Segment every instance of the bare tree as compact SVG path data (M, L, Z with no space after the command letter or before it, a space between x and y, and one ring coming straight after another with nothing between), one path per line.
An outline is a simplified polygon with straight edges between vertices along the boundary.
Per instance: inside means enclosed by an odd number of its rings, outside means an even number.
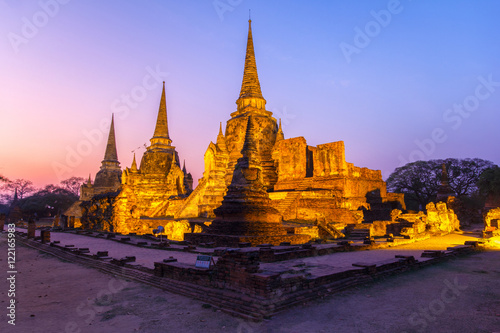
M85 181L86 180L82 177L74 177L74 176L60 182L62 188L66 189L68 191L77 196L79 196L80 188L80 187Z
M2 175L0 175L0 203L2 204L6 204L11 201L10 189L7 188L7 184L11 181L9 179Z
M33 193L36 189L33 184L32 181L23 179L17 179L13 181L10 181L5 185L7 189L11 191L11 192L15 192L17 189L17 192L19 199L23 199L27 194Z

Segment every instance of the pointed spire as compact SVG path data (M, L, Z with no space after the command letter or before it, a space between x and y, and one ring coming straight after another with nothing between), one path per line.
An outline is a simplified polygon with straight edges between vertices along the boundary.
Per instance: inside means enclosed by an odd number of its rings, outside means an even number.
M220 124L219 132L218 134L216 143L219 144L220 142L224 142L225 144L225 139L224 135L222 131L222 121Z
M249 26L244 71L240 95L237 101L238 111L250 106L260 109L265 109L265 104L266 102L262 95L260 84L258 77L253 41L251 26L251 20L249 20Z
M276 142L280 141L284 139L284 134L282 128L281 121L281 117L279 120L279 126L278 131L276 135Z
M119 164L120 164L117 157L117 153L115 136L114 121L114 115L113 113L108 138L108 140L105 153L104 158L101 163L101 170L106 169L121 170Z
M92 185L91 180L91 175L89 172L89 175L87 183L88 186Z
M136 160L135 154L134 152L133 159L131 167L131 170L134 171L138 171Z
M13 203L17 202L18 200L18 195L17 186L15 189L14 199L13 197Z
M153 137L150 141L152 146L165 146L169 147L172 141L169 136L167 115L166 100L165 87L165 83L163 80L163 86L159 109L158 112L156 125Z
M218 136L223 136L222 127L222 122L220 122L220 127Z
M104 161L107 161L118 162L116 144L115 136L114 121L114 114L112 114L112 119L110 127L109 135L108 136L108 140L104 157Z
M185 175L186 173L185 160L183 160L183 166L182 170Z
M226 142L222 129L222 121L220 124L219 132L217 137L216 144L222 151L226 151L227 149Z

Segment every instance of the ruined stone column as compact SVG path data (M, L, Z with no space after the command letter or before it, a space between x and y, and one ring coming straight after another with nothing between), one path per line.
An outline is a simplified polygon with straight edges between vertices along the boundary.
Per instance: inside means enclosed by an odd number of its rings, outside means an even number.
M35 222L31 217L28 222L28 226L27 235L28 239L35 238L36 227L36 223Z

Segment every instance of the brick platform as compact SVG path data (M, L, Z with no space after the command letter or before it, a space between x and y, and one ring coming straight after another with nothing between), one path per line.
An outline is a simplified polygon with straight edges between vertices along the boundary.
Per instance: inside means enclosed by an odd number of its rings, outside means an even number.
M238 247L239 243L250 243L253 247L261 244L266 244L279 245L284 242L289 242L294 245L307 243L312 238L308 235L296 234L288 235L266 236L242 236L220 235L197 233L184 233L185 240L197 245L203 243L213 243L217 246L234 247Z

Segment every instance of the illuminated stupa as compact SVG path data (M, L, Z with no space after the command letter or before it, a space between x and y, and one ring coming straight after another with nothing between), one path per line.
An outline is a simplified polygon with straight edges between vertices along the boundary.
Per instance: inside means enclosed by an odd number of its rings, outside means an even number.
M249 243L254 246L259 244L268 243L278 245L282 242L287 242L300 244L308 241L311 237L304 235L288 235L282 224L282 215L273 205L264 187L263 172L255 138L255 117L250 114L247 118L247 123L241 156L235 165L231 182L220 206L214 212L216 217L205 233L201 234L192 234L185 236L196 243L205 242L214 242L220 246L236 246L240 243Z
M139 168L134 157L131 167L124 170L122 177L122 189L114 204L113 215L114 224L117 232L127 233L131 232L142 233L150 233L152 229L156 227L156 222L150 219L173 216L173 208L182 201L183 196L192 188L185 188L191 184L183 180L187 172L181 169L178 156L169 134L165 90L165 82L163 86L154 134L150 140L150 144L143 155Z
M261 164L263 186L266 190L271 189L277 180L275 164L272 156L272 152L278 135L279 127L276 119L272 116L272 112L265 110L266 101L263 97L257 71L251 27L251 20L249 26L242 83L239 97L236 101L237 109L231 116L226 125L225 134L222 133L222 125L219 131L216 142L210 144L205 154L205 169L200 185L197 215L204 217L215 217L213 210L220 206L223 197L233 177L233 171L239 159L242 155L242 150L245 138L247 125L249 116L253 118L252 137L255 141L255 153Z
M380 171L358 167L346 161L344 142L340 141L313 146L308 145L304 137L285 138L281 124L274 118L272 112L265 109L266 101L263 96L258 75L253 41L251 20L249 24L241 91L236 102L236 111L232 112L223 133L221 124L216 141L209 144L204 157L205 169L197 187L175 214L176 218L202 217L219 219L217 212L230 188L238 162L242 155L245 138L248 134L247 125L252 117L251 137L255 144L254 155L260 162L262 185L271 200L271 205L276 208L286 221L307 221L311 223L339 223L342 229L348 224L355 224L365 221L390 219L390 211L395 208L404 208L403 194L388 193ZM341 233L331 232L332 228L323 228L336 237Z
M87 182L81 185L80 190L80 198L67 209L63 214L67 219L66 225L69 227L78 227L82 226L81 221L83 215L87 215L83 218L89 220L87 208L89 206L84 203L83 212L81 204L85 202L89 202L94 197L98 195L103 195L107 193L114 193L120 190L121 184L121 178L122 172L118 159L116 143L114 120L114 116L113 114L111 121L106 148L103 160L101 162L101 166L94 179L94 183L92 183L90 175Z

